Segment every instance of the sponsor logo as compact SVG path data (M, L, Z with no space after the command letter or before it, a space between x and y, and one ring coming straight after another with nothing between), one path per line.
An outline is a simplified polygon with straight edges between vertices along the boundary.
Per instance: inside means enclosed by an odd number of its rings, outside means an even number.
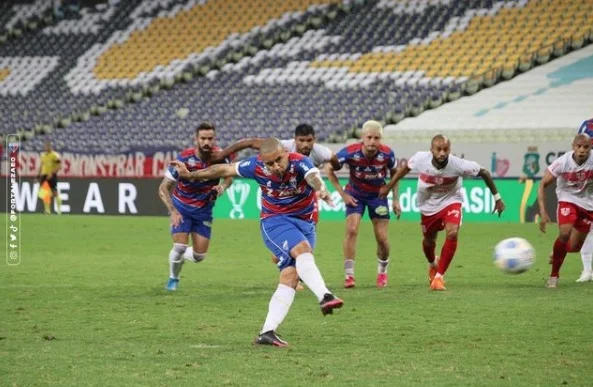
M231 203L232 207L229 216L232 219L243 219L245 216L243 208L248 198L250 191L250 185L247 183L240 180L236 180L226 191L226 193Z
M385 206L380 206L375 209L375 213L380 216L384 216L388 214L389 213L389 209Z
M530 146L527 151L524 155L524 161L522 170L525 175L529 178L533 178L539 173L540 169L540 164L539 166L540 159L540 155L536 146Z
M492 152L491 161L491 172L497 176L498 177L505 177L510 168L510 162L509 160L505 158L501 158L497 157L497 153L496 152Z

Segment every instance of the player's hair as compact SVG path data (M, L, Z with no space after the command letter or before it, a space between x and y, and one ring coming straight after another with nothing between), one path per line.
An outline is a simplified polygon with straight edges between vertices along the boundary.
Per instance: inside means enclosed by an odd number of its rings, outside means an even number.
M365 133L370 131L374 131L378 132L382 137L383 133L383 126L377 121L373 120L369 120L364 123L362 127L362 133Z
M204 121L199 124L196 129L196 134L197 134L202 130L212 130L216 131L215 125L208 121Z
M450 144L450 141L448 137L442 134L438 134L433 137L431 141L431 147L433 143L438 140L443 140Z
M587 141L592 139L588 134L583 132L576 135L573 140L573 144L574 144L579 140L583 140Z
M294 134L295 138L297 136L306 136L311 135L315 136L315 131L313 127L311 125L307 124L299 124L295 129Z
M271 137L265 139L262 143L260 147L260 154L269 153L273 152L279 149L284 149L281 142L277 138Z

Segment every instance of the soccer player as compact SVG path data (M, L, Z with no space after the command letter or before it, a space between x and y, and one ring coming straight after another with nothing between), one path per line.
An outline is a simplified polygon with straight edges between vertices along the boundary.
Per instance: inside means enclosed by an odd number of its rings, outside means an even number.
M343 305L343 301L335 296L328 290L316 264L312 253L316 240L316 232L312 219L317 190L321 199L331 204L331 198L317 168L312 163L310 159L300 154L287 152L280 141L274 138L269 138L262 142L259 155L231 165L225 164L214 165L204 170L188 172L184 164L176 161L171 164L177 168L179 175L186 179L209 179L239 176L253 179L260 185L262 192L262 205L260 227L262 237L267 248L279 259L278 266L280 270L279 284L269 303L268 313L262 330L255 340L255 344L284 347L288 344L276 335L276 330L286 316L293 302L299 277L317 297L323 315L332 314L334 309L339 308Z
M593 270L592 266L593 256L593 227L584 242L580 252L583 266L583 270L580 276L575 282L585 282L593 280ZM583 133L587 135L592 138L592 146L593 144L593 119L589 119L591 120L584 121L580 128L578 133Z
M388 278L387 273L390 249L388 239L388 227L390 216L390 212L387 198L378 198L379 190L384 185L388 171L392 177L396 170L396 161L393 149L381 143L383 129L381 124L376 121L367 121L362 128L362 142L356 143L341 149L337 154L339 165L337 169L332 165L327 167L327 174L330 181L341 196L346 206L346 235L343 243L345 278L345 288L355 288L354 266L356 251L356 242L362 216L367 208L372 222L377 245L378 271L376 284L378 288L386 287ZM344 164L348 164L350 172L348 182L345 191L341 186L334 170L341 168ZM397 186L395 187L392 204L393 210L399 220L401 213L399 202Z
M437 291L446 290L444 276L454 256L457 246L459 228L462 220L462 178L468 176L480 176L490 190L495 200L494 212L498 212L499 216L505 210L505 205L489 172L477 163L472 161L462 159L450 154L451 150L451 142L445 135L437 135L432 138L430 151L417 152L408 161L406 166L400 168L388 184L381 189L380 196L386 196L389 191L402 178L412 171L418 172L417 203L421 213L421 224L423 235L422 245L424 254L429 264L429 280L431 289ZM437 264L435 257L436 240L438 232L444 229L446 233L446 238Z
M52 197L57 201L57 213L60 214L62 201L57 192L57 185L58 179L57 174L61 167L61 158L59 154L52 149L51 141L45 141L44 146L45 153L44 151L40 157L40 168L38 178L41 185L47 180L52 193ZM44 202L44 213L47 215L51 214L51 206L52 200L48 202Z
M556 179L557 181L556 191L558 199L557 215L559 228L559 235L554 244L553 249L552 269L550 277L546 283L546 288L554 288L558 287L559 272L567 253L579 251L591 230L593 222L593 154L591 150L592 144L591 138L585 133L575 135L572 145L572 151L566 153L554 161L546 170L538 188L538 203L541 216L540 221L540 230L545 233L547 224L550 219L545 207L545 188Z
M327 163L331 164L334 168L340 169L337 157L334 152L327 147L316 143L315 130L310 124L299 124L295 129L293 139L281 140L282 144L288 152L295 152L309 157L313 163L315 167L319 168ZM262 143L266 139L260 138L247 138L238 141L224 149L220 153L219 157L235 154L240 151L247 148L259 149ZM313 221L316 225L319 220L319 208L316 200L313 215ZM273 255L272 260L276 265L278 262L278 258ZM300 283L296 290L304 289Z
M162 182L159 187L159 195L169 212L173 247L169 254L170 273L166 289L173 292L178 289L180 271L185 260L199 263L205 259L208 249L211 236L211 229L213 218L212 213L215 200L232 184L232 178L226 178L221 184L220 179L215 178L204 181L193 182L179 176L175 168L169 167ZM212 153L221 150L215 146L215 126L208 122L203 122L196 128L196 148L190 148L183 151L178 155L177 160L192 171L204 169L213 163ZM192 238L192 248L188 248L188 242L190 233Z
M332 165L336 170L341 167L338 161L336 154L327 147L323 145L316 143L315 130L310 124L299 124L295 129L293 139L281 140L282 144L288 152L295 152L309 157L313 163L315 167L319 168L328 163ZM259 149L262 143L266 139L260 138L247 138L238 141L222 150L219 157L224 157L234 154L246 148ZM314 222L318 223L319 212L316 203L314 214Z

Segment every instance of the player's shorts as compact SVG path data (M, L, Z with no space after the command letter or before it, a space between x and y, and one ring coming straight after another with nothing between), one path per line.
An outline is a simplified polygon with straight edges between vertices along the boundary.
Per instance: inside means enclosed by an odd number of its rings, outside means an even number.
M288 267L297 265L295 259L290 256L290 251L300 243L307 240L313 250L315 246L316 240L315 224L309 221L287 216L272 216L261 221L260 225L261 235L266 246L278 260L277 266L281 271Z
M54 191L57 189L57 176L58 175L54 174L51 179L47 179L48 175L43 175L42 174L40 183L42 183L45 181L47 181L51 190Z
M462 203L452 203L437 213L430 215L421 214L421 225L423 234L425 235L444 230L446 222L458 225L462 223Z
M390 219L390 212L389 208L388 199L386 198L371 197L371 198L358 195L352 192L346 191L346 193L350 194L353 198L357 200L357 206L346 206L346 216L353 214L359 214L363 216L367 207L369 212L369 217L372 219Z
M314 209L312 215L312 221L315 223L313 224L318 224L319 220L319 206L317 202L315 202Z
M190 214L186 212L179 211L179 208L178 210L182 216L182 222L177 226L171 226L171 234L182 233L184 234L195 233L208 239L211 239L211 229L213 220L211 208L200 213L196 213Z
M587 233L593 229L593 211L589 211L573 203L560 201L557 207L557 217L559 225L572 224L575 229L580 232Z

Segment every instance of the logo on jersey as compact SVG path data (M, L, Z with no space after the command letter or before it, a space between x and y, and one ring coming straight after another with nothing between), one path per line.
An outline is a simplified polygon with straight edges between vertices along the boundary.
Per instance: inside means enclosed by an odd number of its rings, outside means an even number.
M247 201L250 191L250 185L246 183L239 180L234 182L226 191L226 193L232 205L232 208L229 215L230 219L242 219L246 216L243 211L243 207Z
M299 162L300 167L306 172L310 170L310 169L306 164L301 162L300 164Z
M251 160L246 160L248 161L244 161L240 163L240 167L247 167L251 164Z
M197 162L195 158L191 157L193 158L189 158L187 162L190 167L194 167L196 166L196 162Z
M533 178L539 173L540 169L539 163L540 155L538 152L538 148L534 146L530 146L524 156L523 173L529 178Z
M384 157L382 153L380 153L377 157L377 159L376 157L377 161L382 162L384 161Z
M385 206L380 206L375 209L375 213L380 216L384 216L388 215L389 211L389 209Z

